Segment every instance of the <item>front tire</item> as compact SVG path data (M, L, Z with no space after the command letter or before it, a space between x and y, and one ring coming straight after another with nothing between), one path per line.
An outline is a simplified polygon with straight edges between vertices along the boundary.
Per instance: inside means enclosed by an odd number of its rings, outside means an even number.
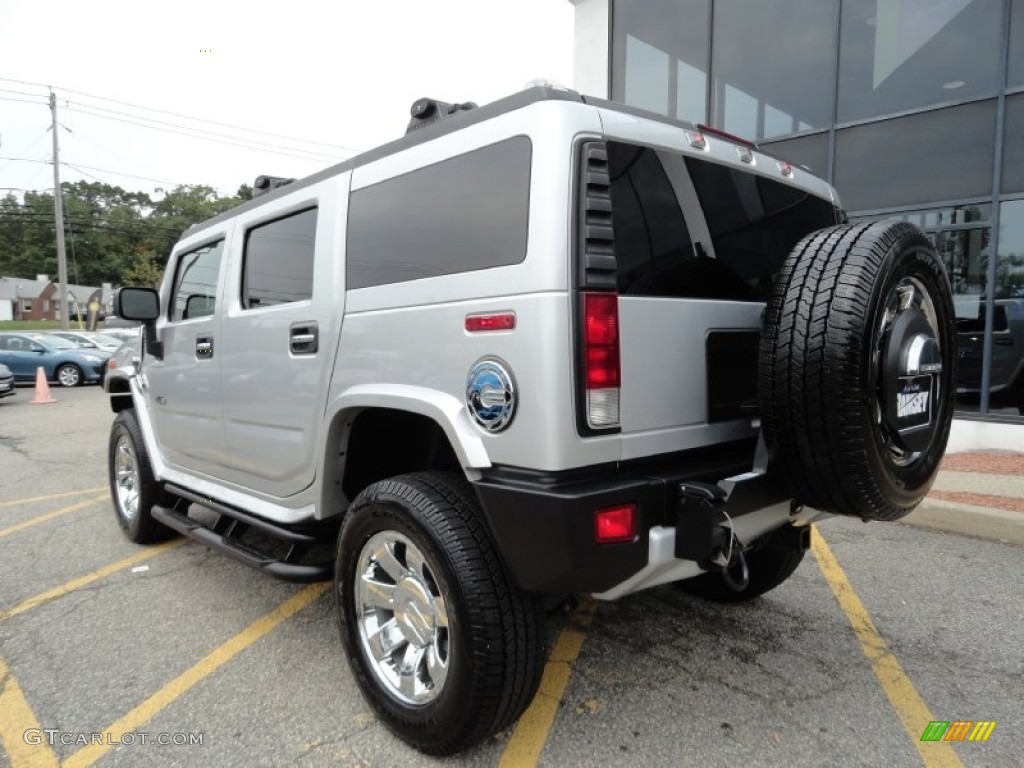
M76 365L68 363L58 367L55 372L55 380L63 387L69 388L77 386L81 384L83 379L82 372Z
M351 669L361 691L384 724L407 743L428 754L447 756L473 745L514 722L532 699L538 685L543 661L542 618L534 597L516 588L493 545L471 489L462 477L447 473L424 473L401 476L376 483L363 490L350 507L340 532L335 571L335 590L340 632Z
M173 536L174 532L154 519L150 511L160 497L161 490L153 475L147 451L134 409L127 409L119 412L114 420L111 431L108 455L108 471L111 493L116 519L125 536L134 543L145 544L160 541Z

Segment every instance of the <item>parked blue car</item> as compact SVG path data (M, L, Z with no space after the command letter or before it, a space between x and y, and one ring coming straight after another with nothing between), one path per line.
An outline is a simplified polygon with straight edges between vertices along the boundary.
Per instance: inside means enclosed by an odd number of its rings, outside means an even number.
M85 382L102 382L109 354L96 350L81 350L71 342L53 335L42 333L0 333L0 362L7 366L14 375L16 381L34 381L38 367L42 366L48 379L66 387L73 387Z

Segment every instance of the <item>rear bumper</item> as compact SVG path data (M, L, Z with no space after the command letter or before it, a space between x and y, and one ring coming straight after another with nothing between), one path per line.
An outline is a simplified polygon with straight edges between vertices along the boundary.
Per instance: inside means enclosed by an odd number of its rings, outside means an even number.
M709 556L711 516L703 515L692 503L684 503L679 483L698 481L712 484L740 476L724 506L744 544L794 520L788 493L769 475L747 475L753 463L754 444L744 442L708 450L687 452L654 463L611 466L579 473L544 473L504 468L489 469L474 485L498 548L520 588L537 593L594 593L611 598L656 584L701 573L698 559ZM595 543L595 511L609 506L636 504L637 536L630 542L610 544Z

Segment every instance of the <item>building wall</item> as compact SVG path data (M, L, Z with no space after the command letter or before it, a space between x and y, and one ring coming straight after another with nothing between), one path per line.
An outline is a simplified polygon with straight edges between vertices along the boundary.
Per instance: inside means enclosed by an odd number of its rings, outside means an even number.
M851 218L899 217L915 222L927 232L946 262L956 299L961 332L962 409L1015 414L1024 407L1024 335L1016 339L1017 304L1024 311L1024 0L721 0L578 0L576 36L590 41L586 50L577 45L577 71L588 75L576 88L594 94L595 73L606 72L609 97L676 119L706 124L758 141L764 149L812 170L835 184ZM593 53L597 15L603 12L611 27L607 53ZM990 334L985 336L987 315L992 317ZM1019 393L1004 390L1019 385Z

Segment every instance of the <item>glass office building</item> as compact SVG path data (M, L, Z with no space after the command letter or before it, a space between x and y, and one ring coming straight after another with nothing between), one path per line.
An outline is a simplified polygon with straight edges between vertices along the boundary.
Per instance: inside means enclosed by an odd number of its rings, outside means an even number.
M591 72L577 87L676 119L705 124L757 141L764 150L810 169L834 183L852 220L892 217L913 221L929 235L947 265L958 311L959 410L1017 419L1024 411L1024 0L588 0L573 0L577 7L577 67ZM603 31L608 50L581 49L581 41L600 39Z

